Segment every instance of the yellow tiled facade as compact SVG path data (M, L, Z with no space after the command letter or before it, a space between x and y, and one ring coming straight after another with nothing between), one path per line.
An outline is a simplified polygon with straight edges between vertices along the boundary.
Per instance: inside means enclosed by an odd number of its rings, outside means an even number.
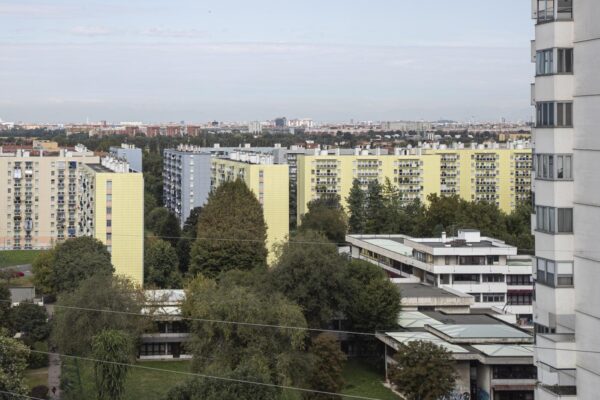
M286 240L289 233L289 166L285 164L259 164L235 160L214 158L212 162L212 170L211 185L213 189L217 187L224 182L241 178L256 196L262 206L267 230L267 248L269 252L269 262L273 262L273 245Z
M297 159L297 217L299 222L302 215L307 212L307 203L325 193L339 194L344 208L354 179L358 179L365 190L370 181L376 180L382 184L388 179L399 190L403 200L409 202L418 199L425 203L429 194L448 195L456 194L468 201L487 201L495 203L505 212L511 212L520 202L528 200L531 192L531 180L532 158L531 149L470 149L416 149L385 155L343 155L327 153L319 154L300 154Z

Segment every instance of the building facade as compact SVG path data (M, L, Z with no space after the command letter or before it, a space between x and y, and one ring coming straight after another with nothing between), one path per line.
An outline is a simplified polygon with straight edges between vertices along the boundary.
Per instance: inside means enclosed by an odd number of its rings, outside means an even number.
M267 228L267 248L269 252L269 261L273 262L273 246L277 243L286 241L289 234L289 173L287 164L274 164L273 155L242 152L231 152L228 158L212 158L212 175L211 186L213 190L224 182L242 179L255 195L262 207Z
M415 149L395 149L394 154L374 154L366 150L357 149L351 154L315 149L312 155L308 152L298 155L296 160L297 178L297 220L307 211L307 203L325 193L334 193L339 195L344 206L354 180L358 179L365 190L370 181L377 181L382 184L388 179L397 187L405 203L417 199L425 203L429 194L448 195L457 195L468 201L486 201L496 204L499 208L508 213L515 209L517 205L530 202L532 157L530 149L522 145L511 145L507 148L494 147L490 148L481 145L473 148L448 148L444 146L431 147L427 146Z
M532 221L536 242L536 292L535 315L538 349L536 354L539 382L536 394L539 399L577 398L584 399L597 398L597 389L600 385L600 355L589 351L599 348L600 342L597 333L600 329L600 294L595 284L600 278L600 254L597 250L600 207L598 200L598 189L600 181L596 172L600 147L597 130L600 119L600 78L597 72L600 58L600 2L593 0L532 0L533 16L535 23L535 39L532 43L532 59L535 63L535 82L532 88L532 103L535 107L536 122L533 134L535 146L535 214Z
M118 158L125 160L129 164L130 172L143 172L142 157L142 150L130 144L123 143L120 147L110 147L109 151L112 156Z
M102 164L86 164L79 170L80 214L78 234L82 236L92 236L105 244L111 256L111 261L115 269L116 274L125 276L139 284L143 284L144 246L144 188L143 175L139 173L130 173L128 164L116 159L107 158L102 160Z
M404 235L347 235L346 240L351 244L351 257L369 261L381 267L393 278L410 278L435 287L444 287L473 296L474 300L473 308L490 309L500 313L505 312L516 315L518 325L531 326L532 312L533 284L531 278L531 258L517 256L517 248L495 239L481 236L478 230L461 230L457 237L447 237L444 233L441 238L414 238Z

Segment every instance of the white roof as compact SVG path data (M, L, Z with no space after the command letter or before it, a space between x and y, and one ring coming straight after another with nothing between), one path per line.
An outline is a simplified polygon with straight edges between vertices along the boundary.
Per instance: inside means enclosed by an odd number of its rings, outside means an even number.
M364 241L368 243L396 253L403 254L408 256L412 256L412 248L401 243L393 240L380 238L364 239Z
M531 335L505 324L467 324L451 325L444 325L434 326L436 330L444 334L453 338L469 339L470 338L505 338L510 339L531 338Z
M473 345L472 347L476 349L487 356L504 357L526 357L533 356L534 354L533 346L525 345Z
M469 353L467 350L460 346L449 343L444 340L439 338L432 334L428 332L386 332L386 335L393 339L397 342L404 345L414 341L424 341L429 342L435 344L444 348L452 353Z
M398 325L404 328L422 328L426 325L443 325L443 323L432 318L420 312L416 311L401 311L398 316Z

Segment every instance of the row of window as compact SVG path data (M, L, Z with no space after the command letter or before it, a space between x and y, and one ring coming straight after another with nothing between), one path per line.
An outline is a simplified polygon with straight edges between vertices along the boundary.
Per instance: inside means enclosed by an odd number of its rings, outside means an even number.
M546 22L572 20L573 18L573 0L537 0L537 19L538 23L544 23Z
M536 164L535 168L536 174L536 178L540 179L563 180L569 180L573 179L572 170L572 155L536 154L535 156Z
M506 298L506 294L504 293L467 293L475 298L475 302L492 303L504 303Z
M536 260L536 282L553 287L569 287L573 286L573 262L569 261L555 261L537 257Z
M550 233L573 233L573 208L560 208L541 206L536 206L536 230L541 232Z
M551 49L541 50L536 52L536 74L539 75L564 74L573 74L573 49L567 48L558 48L556 49Z
M547 127L573 127L573 106L572 102L538 102L536 105L536 128Z

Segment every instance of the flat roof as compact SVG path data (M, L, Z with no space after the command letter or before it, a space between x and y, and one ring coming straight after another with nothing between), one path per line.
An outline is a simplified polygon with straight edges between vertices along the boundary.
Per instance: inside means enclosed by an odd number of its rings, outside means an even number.
M428 332L386 332L386 335L393 339L397 342L404 345L414 341L424 341L428 342L433 343L440 346L453 353L469 353L469 351L461 346L449 343L447 341L443 340Z
M95 163L93 164L85 164L93 170L100 173L113 173L114 171L100 164Z
M498 323L496 324L472 324L450 325L436 325L431 328L442 333L451 338L462 339L526 339L531 338L531 335L505 324Z
M437 311L423 311L423 313L429 317L448 325L494 325L499 323L498 320L486 314L468 313L470 314L452 314L444 313ZM472 311L477 309L471 309Z
M423 241L419 240L415 240L417 243L428 246L434 248L447 248L445 247L454 248L470 248L477 247L475 248L497 247L495 243L491 241L487 240L481 240L477 242L461 242L464 244L457 245L458 241L456 242L449 240L445 242L437 241L426 241L427 239Z
M401 327L406 329L411 328L422 328L426 325L443 325L443 323L432 318L418 311L401 311L398 316L398 325Z
M368 243L396 253L403 254L408 256L412 256L412 248L403 244L400 240L392 238L377 238L375 237L373 238L364 239L364 241Z
M529 345L496 345L492 344L490 345L472 345L472 347L479 351L487 356L502 357L533 357L534 353L533 346Z
M439 287L435 287L426 285L421 283L416 283L409 282L407 283L397 283L396 286L400 289L402 297L417 297L440 298L448 297L451 298L456 298L461 297L459 295Z

